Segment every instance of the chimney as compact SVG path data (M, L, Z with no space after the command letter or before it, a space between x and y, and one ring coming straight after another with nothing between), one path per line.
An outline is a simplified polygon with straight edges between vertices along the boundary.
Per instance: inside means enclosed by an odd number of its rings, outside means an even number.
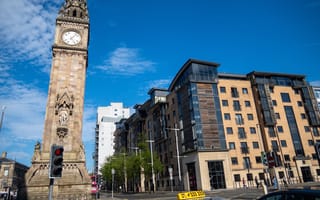
M7 157L7 152L2 152L2 156L0 157L5 158Z

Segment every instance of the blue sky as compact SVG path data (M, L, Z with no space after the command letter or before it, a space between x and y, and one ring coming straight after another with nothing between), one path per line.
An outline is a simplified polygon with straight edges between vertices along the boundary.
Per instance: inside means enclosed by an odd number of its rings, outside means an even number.
M299 74L306 75L308 81L315 85L320 85L320 0L182 0L88 0L90 23L89 63L87 73L83 138L85 144L88 170L92 169L93 162L91 156L94 149L94 131L96 119L96 110L98 106L106 106L113 102L123 102L126 107L131 107L148 99L147 91L153 87L167 88L170 82L183 64L190 58L220 63L219 72L246 74L254 70L259 71ZM64 0L1 0L0 8L0 109L5 105L3 125L0 134L0 152L7 151L9 157L29 166L33 154L34 144L42 139L51 61L51 50L57 13Z

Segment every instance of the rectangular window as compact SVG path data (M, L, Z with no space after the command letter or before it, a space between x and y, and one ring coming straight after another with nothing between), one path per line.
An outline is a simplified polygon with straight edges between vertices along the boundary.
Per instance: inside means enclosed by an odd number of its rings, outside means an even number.
M281 93L281 96L282 102L291 102L290 97L288 93Z
M250 169L251 167L250 157L244 157L243 159L244 163L244 167L247 169Z
M246 134L244 128L243 127L239 127L238 130L239 139L245 139L246 138Z
M226 130L227 134L233 134L233 130L232 127L227 127Z
M256 161L257 164L262 163L262 161L261 156L257 156L255 157Z
M309 126L304 126L305 132L310 132L311 131Z
M233 107L235 111L241 111L240 102L238 100L234 100L236 101L233 101Z
M222 106L226 107L227 105L228 107L228 100L222 100Z
M222 86L220 88L220 92L222 93L226 93L226 88Z
M259 144L260 143L256 142L251 143L253 144L253 148L255 149L259 149Z
M252 134L256 134L256 128L254 127L250 127L250 133Z
M236 114L235 116L236 120L235 118L236 122L237 123L235 124L240 125L244 124L243 117L242 119L242 114Z
M273 151L278 152L279 150L278 144L276 140L272 140L271 142L271 146Z
M306 114L305 113L301 113L301 119L306 119Z
M277 129L279 133L283 133L284 131L283 132L283 127L281 126L277 126Z
M276 119L280 119L280 114L279 113L275 113L275 115Z
M238 94L237 88L232 87L231 89L231 93L232 97L237 98L239 97L239 92Z
M248 94L248 89L246 88L242 88L242 94Z
M227 120L231 120L231 117L229 113L224 113L224 119Z
M298 101L297 104L300 108L301 107L303 106L303 103L300 101Z
M240 145L241 149L241 153L244 154L248 154L249 152L248 145L247 147L247 142L241 142Z
M249 120L253 120L254 118L253 119L253 114L247 114L248 121Z
M308 142L309 146L313 146L314 145L314 141L312 140L308 140Z
M245 106L247 107L251 107L251 105L250 101L245 101Z
M272 100L272 102L273 106L277 106L277 101L276 100Z
M290 161L290 155L288 154L284 154L284 160L286 161Z
M268 127L268 131L269 137L276 137L275 132L273 127Z
M235 149L235 143L233 142L229 142L229 149Z
M231 157L232 166L233 165L238 165L238 161L237 157Z
M283 147L287 147L287 145L286 140L282 140L280 141L281 143L282 148Z

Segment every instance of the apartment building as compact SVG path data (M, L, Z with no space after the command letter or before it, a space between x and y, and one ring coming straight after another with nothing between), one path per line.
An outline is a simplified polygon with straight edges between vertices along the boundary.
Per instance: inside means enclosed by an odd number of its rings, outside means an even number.
M190 59L181 68L172 81L168 89L154 88L149 91L150 99L143 104L136 107L136 113L126 121L128 131L127 145L134 146L139 133L144 133L146 138L153 141L151 146L158 155L164 167L163 173L152 174L157 190L170 190L171 184L175 190L208 190L240 187L244 184L253 186L256 178L267 185L273 175L280 180L284 178L292 182L298 182L317 181L320 175L320 171L317 154L314 147L316 142L320 142L319 132L320 122L320 116L313 90L302 75L256 72L241 75L235 74L218 73L219 64L211 62ZM172 179L169 175L172 168Z
M97 112L97 119L95 133L96 137L95 138L95 150L94 154L95 168L95 174L99 173L101 168L105 162L107 157L112 156L114 152L115 142L114 132L116 129L116 123L122 119L129 118L130 114L130 109L123 106L123 103L119 102L111 102L109 106L98 107Z

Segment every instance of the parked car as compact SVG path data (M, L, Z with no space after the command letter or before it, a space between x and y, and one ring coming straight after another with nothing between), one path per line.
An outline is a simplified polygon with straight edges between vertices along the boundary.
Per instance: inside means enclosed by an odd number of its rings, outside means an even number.
M283 190L270 193L258 198L258 200L320 200L320 190L304 189L290 189L286 190Z

